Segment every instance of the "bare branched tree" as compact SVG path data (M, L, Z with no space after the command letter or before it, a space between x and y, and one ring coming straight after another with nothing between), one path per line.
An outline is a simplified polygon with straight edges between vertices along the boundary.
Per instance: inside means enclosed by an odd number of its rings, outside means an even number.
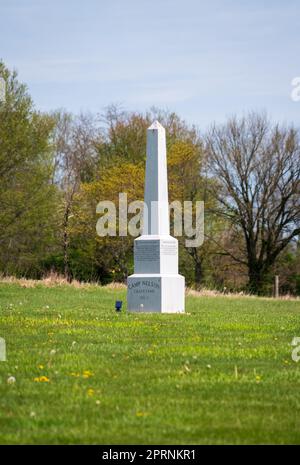
M243 249L239 255L231 255L235 260L246 265L248 269L249 285L252 292L258 293L262 291L265 280L281 251L295 238L300 234L300 150L298 134L294 128L283 128L276 125L272 125L264 115L250 114L240 120L232 119L226 125L219 127L214 126L207 135L206 140L207 161L211 174L217 178L219 184L215 185L214 194L218 200L220 207L219 213L225 216L243 235Z
M56 121L56 126L54 134L54 175L53 182L58 185L61 190L63 197L63 212L62 228L64 259L64 271L65 277L69 280L71 279L70 270L69 245L69 220L71 216L74 199L75 194L78 192L81 182L87 182L92 180L95 173L98 160L98 155L96 149L97 139L99 135L98 129L95 118L89 114L81 114L75 117L63 111L57 111L54 116Z

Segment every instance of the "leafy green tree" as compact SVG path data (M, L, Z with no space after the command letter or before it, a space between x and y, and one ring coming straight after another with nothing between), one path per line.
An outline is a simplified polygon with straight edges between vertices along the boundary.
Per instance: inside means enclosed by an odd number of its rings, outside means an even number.
M126 192L128 203L134 200L143 200L144 171L142 163L135 164L128 162L124 163L103 169L101 180L82 184L79 192L76 196L73 211L73 215L70 221L70 235L71 241L70 254L73 273L77 278L84 275L86 279L95 279L104 282L113 280L124 282L128 274L133 271L133 239L130 235L124 236L98 236L96 232L96 224L99 217L96 213L96 207L99 202L105 200L113 202L116 207L116 219L119 219L119 193ZM116 225L116 233L119 233L119 224L117 220ZM128 214L128 220L134 214ZM88 264L87 269L84 264Z
M42 271L42 262L51 249L53 242L53 229L55 222L55 212L56 188L51 184L52 170L52 159L49 139L55 123L51 117L37 112L25 86L18 81L16 72L10 72L1 61L0 66L0 76L4 79L6 88L4 100L0 102L0 248L0 269L5 273L32 274L39 275Z

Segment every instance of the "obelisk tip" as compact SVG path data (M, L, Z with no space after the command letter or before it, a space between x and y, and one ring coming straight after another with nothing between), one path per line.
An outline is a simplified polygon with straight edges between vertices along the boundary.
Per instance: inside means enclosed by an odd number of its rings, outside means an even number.
M164 130L164 127L158 122L160 121L155 120L148 129L151 130Z

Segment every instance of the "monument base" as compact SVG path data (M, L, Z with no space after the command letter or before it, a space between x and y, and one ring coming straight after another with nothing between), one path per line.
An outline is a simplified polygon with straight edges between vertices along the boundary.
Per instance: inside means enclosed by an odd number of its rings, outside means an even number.
M127 294L128 312L147 312L170 313L184 313L185 280L184 277L178 274L173 275L169 274L133 274L127 278Z

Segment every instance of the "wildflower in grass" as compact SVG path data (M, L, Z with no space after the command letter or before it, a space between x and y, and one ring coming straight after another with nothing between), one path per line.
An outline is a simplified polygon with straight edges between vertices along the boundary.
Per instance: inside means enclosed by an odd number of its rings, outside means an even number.
M139 417L144 417L148 415L148 413L147 412L139 411L137 413L136 411L136 416Z
M89 370L84 370L83 373L83 378L89 378L94 375L93 372L92 372Z
M101 403L101 401L100 400L96 400L95 404L96 402L96 405L100 405Z
M87 395L90 397L94 396L95 391L93 390L95 389L89 388L87 391Z
M40 369L43 369L45 367L42 365L38 365L39 370Z
M207 369L211 369L211 365L209 364L207 364L206 367Z
M7 380L7 383L10 384L14 384L16 382L16 378L13 376L9 376Z
M53 349L50 351L50 355L55 355L56 354L56 350L54 349Z
M36 414L33 410L31 413L30 411L30 417L33 418L37 415Z
M234 369L235 378L238 379L238 369L236 365L235 364Z
M184 366L184 370L189 373L190 371L191 373L191 370L186 363Z
M257 375L256 376L255 378L257 383L260 383L261 379L261 376Z
M34 382L48 382L51 380L46 376L42 376L34 378Z

